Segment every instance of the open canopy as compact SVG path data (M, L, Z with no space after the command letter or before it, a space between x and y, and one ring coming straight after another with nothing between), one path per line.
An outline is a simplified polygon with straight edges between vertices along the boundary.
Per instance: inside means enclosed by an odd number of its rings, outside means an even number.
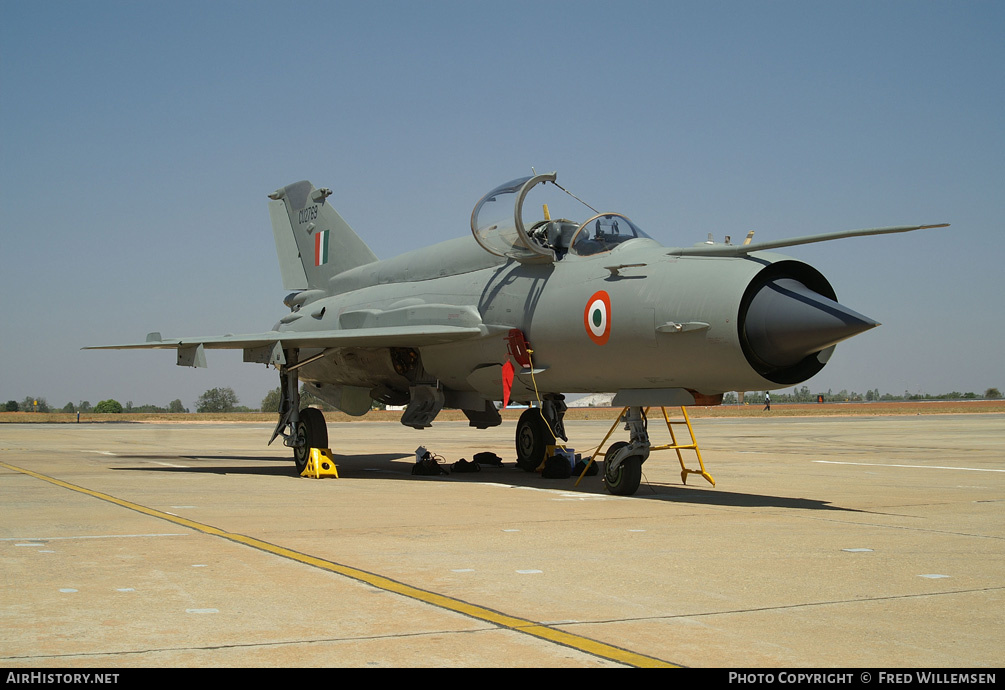
M498 186L485 195L474 207L471 218L471 229L476 240L487 252L525 262L541 263L552 262L556 259L555 251L538 241L531 239L523 222L523 203L531 189L538 184L555 181L556 173L550 173L515 179Z

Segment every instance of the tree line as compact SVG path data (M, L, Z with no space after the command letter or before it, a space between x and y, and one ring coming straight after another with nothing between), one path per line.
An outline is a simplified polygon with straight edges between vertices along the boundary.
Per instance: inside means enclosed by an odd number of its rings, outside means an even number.
M812 392L808 386L793 388L791 393L780 391L770 391L772 403L848 402L913 401L938 400L1002 400L1002 394L997 387L988 387L981 396L973 392L962 393L957 391L938 394L919 393L914 395L905 390L903 394L881 393L878 388L866 391L864 394L844 389L835 393L831 388L826 392ZM736 404L738 400L736 393L727 393L722 401L726 404ZM767 391L747 392L747 396L753 396L759 401Z
M180 399L173 400L164 407L149 404L136 406L132 401L127 401L124 405L113 399L102 400L95 405L86 400L75 403L69 402L57 411L43 396L29 396L20 401L10 400L1 408L5 411L12 412L23 411L45 413L53 412L76 413L112 413L116 414L143 413L187 413L191 410L185 406ZM194 403L195 411L199 413L256 412L278 412L280 400L280 391L278 387L269 392L262 400L259 409L240 405L238 397L231 387L208 389ZM327 410L334 409L302 387L301 392L301 403L305 406L317 406Z
M902 394L880 393L878 388L861 393L844 390L813 393L806 385L788 392L771 391L772 402L781 403L902 401L935 400L1000 400L1003 396L999 389L993 386L985 390L983 396L971 392L961 393L957 391L940 394L910 394L907 390ZM57 411L43 397L28 395L22 401L8 400L2 409L9 412L25 411L45 413L58 411L66 413L185 413L189 412L180 399L173 400L164 407L149 404L137 406L130 400L124 405L113 399L102 400L95 405L86 400L75 403L69 402ZM197 413L244 412L278 412L281 392L278 387L270 391L261 402L259 408L252 408L240 405L238 397L230 387L208 389L193 403ZM302 405L319 407L330 411L333 407L321 400L302 387L300 392ZM738 404L738 395L732 392L724 395L723 404ZM759 401L764 392L747 392Z
M27 396L22 401L10 400L3 405L3 411L22 411L46 413L50 412L81 413L112 413L116 414L143 413L186 413L191 411L178 399L173 400L164 407L150 404L134 405L132 401L127 401L124 405L114 399L101 400L95 405L85 399L77 403L69 402L57 411L43 396ZM239 405L238 397L231 388L214 388L203 393L195 403L196 412L248 412L257 410Z

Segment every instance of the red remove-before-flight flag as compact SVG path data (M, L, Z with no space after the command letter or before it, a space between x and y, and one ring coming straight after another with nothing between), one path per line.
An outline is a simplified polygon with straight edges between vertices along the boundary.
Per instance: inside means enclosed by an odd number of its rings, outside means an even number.
M503 408L507 408L511 392L514 375L514 368L511 362L508 359L502 367L503 402Z

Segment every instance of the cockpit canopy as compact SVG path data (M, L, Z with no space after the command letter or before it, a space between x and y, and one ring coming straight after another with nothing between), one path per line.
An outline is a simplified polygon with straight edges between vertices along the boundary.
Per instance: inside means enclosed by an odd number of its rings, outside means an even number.
M541 211L544 218L528 224L524 217L524 203L529 192L537 185L550 182L556 185L556 172L519 178L505 183L493 189L478 202L472 211L471 227L474 238L487 251L495 255L514 259L523 263L551 263L568 254L588 256L609 251L627 240L649 237L625 216L617 213L603 213L594 215L582 223L564 219L551 220L546 207Z
M570 252L582 256L588 256L609 251L618 245L629 240L639 238L650 238L624 215L617 213L604 213L596 215L579 225L576 232L571 241Z

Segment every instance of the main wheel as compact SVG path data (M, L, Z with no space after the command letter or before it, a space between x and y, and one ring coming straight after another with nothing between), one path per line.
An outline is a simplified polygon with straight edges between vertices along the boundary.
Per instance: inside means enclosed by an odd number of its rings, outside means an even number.
M608 491L613 494L626 496L633 495L640 486L642 459L638 456L632 456L625 458L613 472L609 470L609 464L606 458L613 458L616 452L629 444L625 442L616 442L610 446L605 454L604 471L604 478Z
M303 446L293 447L294 460L298 473L303 472L307 465L312 448L328 448L328 437L326 424L322 412L314 408L306 408L300 411L299 420L296 426L296 433L298 437L303 438L305 442Z
M516 432L517 465L528 472L534 472L545 459L546 446L552 438L538 408L529 408L522 413L518 421Z

